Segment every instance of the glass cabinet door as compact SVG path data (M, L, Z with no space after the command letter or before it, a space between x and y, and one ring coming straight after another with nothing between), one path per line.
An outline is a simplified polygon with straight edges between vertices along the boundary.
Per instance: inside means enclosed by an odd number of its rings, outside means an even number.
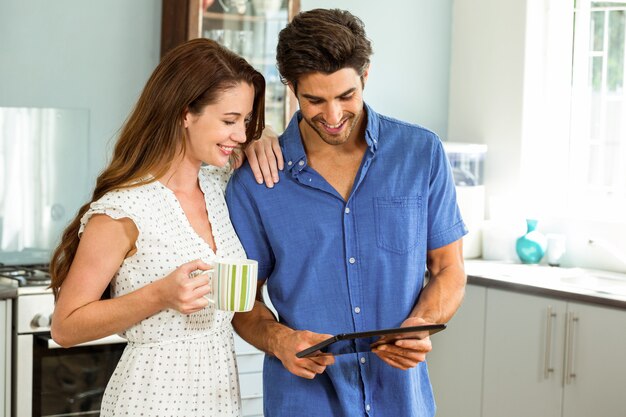
M162 55L168 49L187 39L202 37L212 39L216 41L242 56L264 75L266 82L266 125L270 125L278 134L284 130L286 123L295 111L296 101L287 87L281 82L276 65L276 46L279 32L299 10L300 0L190 0L182 7L180 0L163 0ZM187 16L181 17L181 12Z

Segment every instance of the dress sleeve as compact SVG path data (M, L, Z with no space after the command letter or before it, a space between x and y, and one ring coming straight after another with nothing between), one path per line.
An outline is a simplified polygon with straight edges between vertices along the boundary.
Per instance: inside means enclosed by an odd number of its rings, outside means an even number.
M116 205L107 202L97 201L92 203L91 204L89 210L82 216L78 233L79 237L81 236L88 222L94 214L104 214L114 219L128 218L134 222L139 230L139 226L136 218L127 211Z
M456 191L449 163L441 142L438 137L435 137L435 142L433 146L429 193L428 200L428 238L427 245L429 250L437 249L453 242L463 237L468 231L462 219L456 198Z

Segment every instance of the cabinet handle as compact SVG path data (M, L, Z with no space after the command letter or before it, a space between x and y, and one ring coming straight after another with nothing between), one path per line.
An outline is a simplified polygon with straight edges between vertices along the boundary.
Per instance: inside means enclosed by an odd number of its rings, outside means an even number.
M552 338L552 323L556 316L556 312L553 312L552 306L548 306L547 310L546 339L546 344L544 364L544 378L547 379L549 378L551 372L554 372L554 369L551 364Z
M573 312L569 312L566 324L566 345L565 355L564 362L565 360L564 383L565 385L569 385L576 376L574 368L574 326L578 323L579 319Z

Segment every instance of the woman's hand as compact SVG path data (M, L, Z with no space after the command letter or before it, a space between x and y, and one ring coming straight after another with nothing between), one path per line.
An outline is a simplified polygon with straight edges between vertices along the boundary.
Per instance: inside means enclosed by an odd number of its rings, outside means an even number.
M205 308L209 302L204 296L211 291L209 275L203 273L191 275L195 271L203 271L211 269L211 265L205 263L200 260L196 260L184 264L159 281L155 282L158 286L159 296L162 302L165 307L174 309L184 314L190 314Z
M266 126L260 139L251 143L245 150L245 155L248 159L249 163L257 182L261 185L264 181L268 188L272 188L279 180L278 171L284 169L284 162L282 152L279 145L278 136L270 126ZM234 168L238 168L243 162L243 158L239 158L238 162Z

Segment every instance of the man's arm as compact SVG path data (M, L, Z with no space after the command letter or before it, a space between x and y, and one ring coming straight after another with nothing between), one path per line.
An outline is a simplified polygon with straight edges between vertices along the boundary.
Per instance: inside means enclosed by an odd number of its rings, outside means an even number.
M427 284L422 291L418 302L412 312L410 317L419 317L430 323L445 323L449 321L458 309L463 299L466 281L462 251L462 240L460 239L452 243L440 248L428 251L427 256L427 266L430 276Z
M466 276L464 269L462 251L462 239L439 248L427 252L427 265L430 275L428 282L420 294L419 300L408 318L402 323L402 327L431 323L447 323L457 310L462 302L465 290ZM388 364L394 367L405 370L416 366L420 362L425 361L426 354L432 350L432 345L429 337L420 340L406 339L398 341L393 344L382 345L373 351Z
M257 299L253 308L250 312L236 313L232 321L233 326L238 334L250 344L263 351L278 358L291 373L304 378L312 379L318 374L324 373L325 367L334 363L334 356L320 356L300 359L296 357L296 353L322 341L332 336L330 335L319 334L308 331L297 331L279 323L264 302L262 291L264 280L260 280L257 289Z

